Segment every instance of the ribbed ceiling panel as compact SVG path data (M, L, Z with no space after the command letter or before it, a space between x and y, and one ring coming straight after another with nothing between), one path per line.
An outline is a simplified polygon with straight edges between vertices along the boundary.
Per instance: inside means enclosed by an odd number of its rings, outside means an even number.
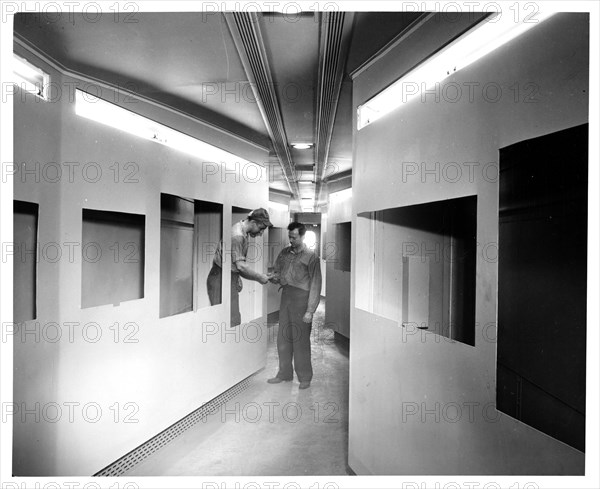
M285 177L291 192L295 198L299 198L299 192L294 164L290 153L279 102L274 88L275 84L272 77L260 29L257 15L253 13L234 12L225 15L250 82L273 144L274 150L280 162Z
M316 191L315 196L318 203L322 187L322 177L326 166L343 78L353 18L354 13L344 12L322 13L321 22L317 103L315 125L315 137L316 145L315 150L316 160L315 169Z

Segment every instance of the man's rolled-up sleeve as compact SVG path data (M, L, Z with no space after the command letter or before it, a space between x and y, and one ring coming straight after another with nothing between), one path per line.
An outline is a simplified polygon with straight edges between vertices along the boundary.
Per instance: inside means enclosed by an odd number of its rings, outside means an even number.
M245 257L243 248L244 240L244 236L232 236L231 259L232 265L240 261L246 261L246 257Z

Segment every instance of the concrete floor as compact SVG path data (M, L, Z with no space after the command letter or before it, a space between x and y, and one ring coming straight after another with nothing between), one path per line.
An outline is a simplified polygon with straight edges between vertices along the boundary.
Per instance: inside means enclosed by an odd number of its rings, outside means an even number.
M324 327L324 301L322 300L314 319L312 337L312 359L314 374L310 389L300 391L297 379L275 385L267 384L266 380L276 374L278 362L275 342L278 324L269 324L268 356L266 368L256 375L247 389L221 407L219 411L193 426L174 440L131 469L125 476L202 476L206 475L227 476L347 475L348 421L348 351L346 341L335 341L333 330Z

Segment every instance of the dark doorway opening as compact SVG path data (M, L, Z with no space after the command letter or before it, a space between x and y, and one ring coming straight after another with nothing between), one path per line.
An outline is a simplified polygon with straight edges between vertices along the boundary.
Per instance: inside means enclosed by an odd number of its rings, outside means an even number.
M587 207L588 128L587 124L515 144L500 150L499 253L497 390L497 408L535 428L580 450L585 451L586 302L587 280Z

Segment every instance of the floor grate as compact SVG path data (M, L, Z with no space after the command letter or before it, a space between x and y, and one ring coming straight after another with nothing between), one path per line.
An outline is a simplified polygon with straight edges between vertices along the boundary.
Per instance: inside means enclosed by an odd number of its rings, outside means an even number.
M97 473L93 476L119 476L124 474L133 467L164 446L188 429L206 417L217 412L221 406L229 401L248 388L256 374L253 374L189 414L160 433L114 462Z

